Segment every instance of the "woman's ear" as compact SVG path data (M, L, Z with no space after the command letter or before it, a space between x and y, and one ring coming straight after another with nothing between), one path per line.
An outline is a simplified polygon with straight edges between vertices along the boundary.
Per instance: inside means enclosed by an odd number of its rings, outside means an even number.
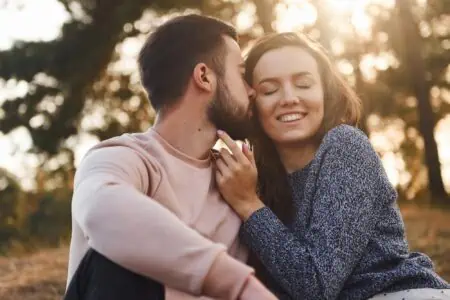
M193 73L193 80L196 86L200 89L205 91L206 92L213 92L215 88L216 82L215 74L214 73L206 64L202 63L198 63L194 68Z

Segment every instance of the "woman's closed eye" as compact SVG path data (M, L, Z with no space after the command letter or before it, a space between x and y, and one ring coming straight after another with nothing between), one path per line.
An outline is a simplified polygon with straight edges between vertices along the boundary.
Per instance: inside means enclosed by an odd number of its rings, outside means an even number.
M272 84L268 84L261 86L260 92L264 95L266 96L271 95L277 92L278 88L276 85Z
M262 94L266 96L272 95L273 94L277 92L277 89L273 89L271 90L263 91Z
M310 88L313 84L313 82L311 80L307 79L299 79L295 81L294 84L297 88L305 89Z
M310 78L302 76L294 79L287 84L291 85L293 87L301 89L308 89L312 87L314 83L314 81ZM269 82L264 82L260 87L260 93L265 96L269 96L276 93L279 89L281 87L277 84L276 84Z

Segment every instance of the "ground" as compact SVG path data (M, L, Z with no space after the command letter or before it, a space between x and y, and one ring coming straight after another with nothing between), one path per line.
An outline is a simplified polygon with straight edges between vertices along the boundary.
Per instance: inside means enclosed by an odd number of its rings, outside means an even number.
M28 256L18 257L8 257L0 258L0 300L58 300L62 297L65 287L68 247L62 247L57 249L47 249ZM403 206L402 212L406 225L408 239L410 243L411 250L423 252L432 257L437 272L448 281L450 281L450 211L425 208L419 208L415 206Z

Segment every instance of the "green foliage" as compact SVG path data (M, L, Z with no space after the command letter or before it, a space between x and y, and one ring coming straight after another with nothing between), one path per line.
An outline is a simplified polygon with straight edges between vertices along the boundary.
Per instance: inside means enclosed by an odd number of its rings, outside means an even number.
M71 202L69 197L64 197L60 198L50 193L45 194L38 200L39 204L37 210L28 217L26 226L29 236L33 239L39 241L39 243L52 246L57 246L62 241L66 242L70 239L71 221L71 217L70 210Z
M0 193L1 191L0 203L0 253L4 252L8 246L9 241L20 237L26 212L24 195L19 185L14 177L4 170L0 170Z
M70 202L71 191L69 188L65 188L48 192L25 192L21 190L19 186L14 183L14 179L10 178L8 186L1 191L0 204L0 255L12 250L25 250L43 246L57 246L62 242L68 242L70 237L71 221L70 209L71 201Z

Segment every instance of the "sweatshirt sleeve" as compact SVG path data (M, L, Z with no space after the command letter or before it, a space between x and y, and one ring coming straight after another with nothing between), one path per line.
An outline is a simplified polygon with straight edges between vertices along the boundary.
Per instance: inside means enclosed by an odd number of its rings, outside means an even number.
M249 267L228 255L224 245L213 243L182 222L170 211L145 193L150 182L147 168L139 155L130 148L117 146L92 150L82 162L76 174L72 208L73 217L88 239L89 246L113 261L132 271L159 281L173 288L199 296L205 290L209 291L207 296L227 299L236 299L253 270ZM209 287L202 286L208 273Z
M319 160L320 166L313 196L313 208L310 223L305 233L293 232L284 225L269 208L265 207L257 211L243 224L240 234L245 243L254 251L276 282L294 299L337 299L345 283L363 254L372 233L386 205L395 199L396 193L389 181L378 157L367 138L355 129L345 127L334 130L316 156Z

